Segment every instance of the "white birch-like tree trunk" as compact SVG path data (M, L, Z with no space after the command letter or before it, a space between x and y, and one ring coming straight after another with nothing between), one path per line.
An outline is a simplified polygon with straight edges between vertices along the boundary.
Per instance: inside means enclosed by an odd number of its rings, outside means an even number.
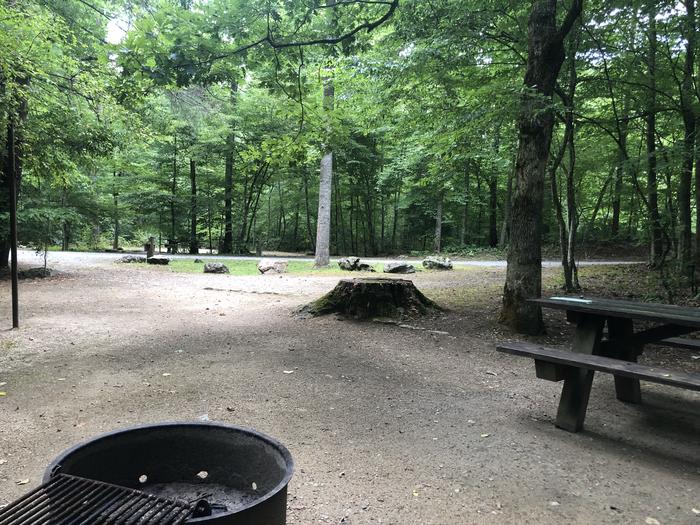
M333 152L330 146L326 145L324 153L320 165L319 198L317 221L317 227L315 257L315 262L314 266L317 268L329 266L330 262L330 241L331 219L332 182L333 172ZM332 78L325 78L323 92L323 107L327 114L332 113L334 102L334 84ZM330 128L326 131L330 135Z

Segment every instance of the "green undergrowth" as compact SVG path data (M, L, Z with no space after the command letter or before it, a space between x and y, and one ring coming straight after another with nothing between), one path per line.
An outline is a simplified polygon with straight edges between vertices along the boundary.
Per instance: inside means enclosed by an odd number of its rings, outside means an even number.
M652 302L696 306L700 305L700 297L696 295L688 284L676 279L663 276L661 272L650 268L647 264L631 264L627 265L613 265L587 266L579 269L579 280L581 287L579 295L633 300L645 302ZM548 274L543 280L543 296L562 295L564 280L561 270Z

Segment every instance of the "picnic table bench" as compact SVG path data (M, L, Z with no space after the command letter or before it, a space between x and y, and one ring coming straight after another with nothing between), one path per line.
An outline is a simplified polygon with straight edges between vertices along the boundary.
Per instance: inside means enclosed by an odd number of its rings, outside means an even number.
M700 374L666 369L636 363L646 344L657 344L689 349L700 349L700 341L679 337L700 330L700 309L620 300L553 297L548 299L535 299L531 301L544 307L565 310L568 321L577 324L571 351L552 348L526 342L510 342L498 344L497 349L502 352L534 359L537 377L552 381L564 381L555 424L559 427L571 432L582 430L595 370L614 375L616 395L619 400L632 403L641 403L640 380L700 391ZM634 332L634 320L656 323L653 327ZM603 330L607 323L607 333Z

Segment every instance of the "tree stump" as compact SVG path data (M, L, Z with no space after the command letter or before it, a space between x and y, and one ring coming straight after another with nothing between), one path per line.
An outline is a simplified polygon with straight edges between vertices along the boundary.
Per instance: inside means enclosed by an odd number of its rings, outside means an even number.
M357 278L353 279L342 279L331 292L304 306L299 310L299 314L315 317L332 313L340 313L357 319L384 318L397 318L424 315L432 311L439 311L443 310L438 305L424 296L410 280L385 278Z

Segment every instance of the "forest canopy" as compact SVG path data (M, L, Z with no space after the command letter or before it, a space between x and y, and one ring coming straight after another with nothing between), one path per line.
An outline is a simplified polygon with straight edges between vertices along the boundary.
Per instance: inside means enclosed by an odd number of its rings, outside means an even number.
M0 145L2 150L0 265L8 265L8 184L12 172L19 182L19 241L29 245L83 250L137 246L153 235L167 249L242 254L258 250L315 253L318 264L327 264L329 254L379 255L418 252L469 253L482 248L510 249L509 266L532 244L532 264L539 264L541 244L559 247L569 291L578 287L575 263L581 243L642 248L653 267L668 269L692 286L698 258L700 163L696 133L700 111L696 1L622 1L400 0L1 0L0 9ZM537 281L512 297L537 295Z

